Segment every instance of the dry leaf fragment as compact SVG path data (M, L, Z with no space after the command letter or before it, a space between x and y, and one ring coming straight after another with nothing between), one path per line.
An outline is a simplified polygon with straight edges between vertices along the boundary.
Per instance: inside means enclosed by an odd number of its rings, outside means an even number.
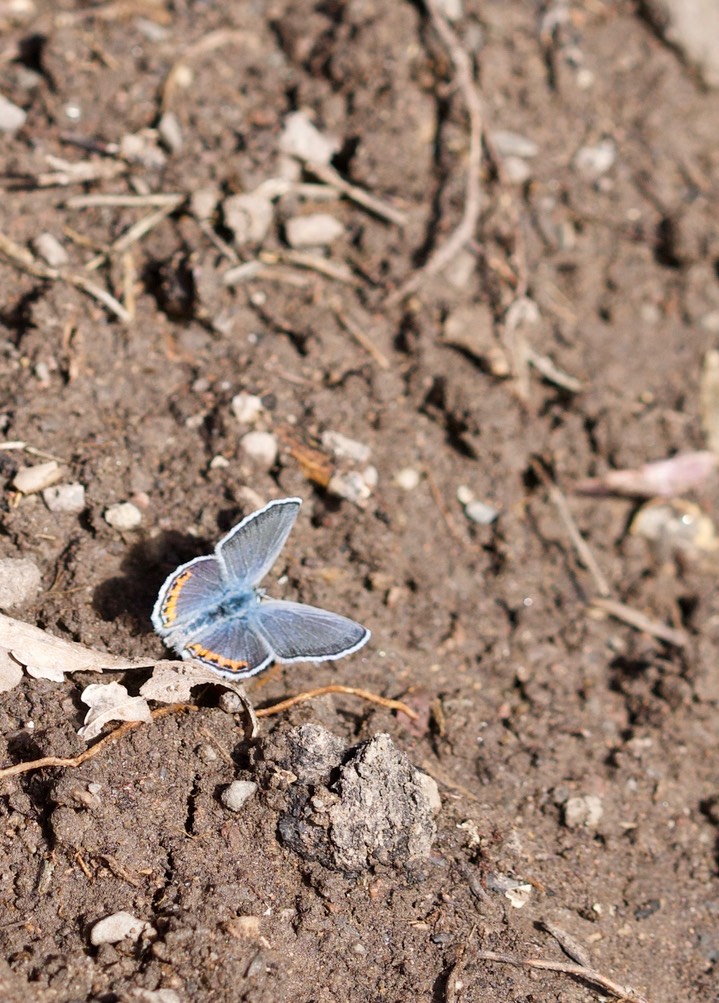
M145 667L152 664L152 660L140 661L125 659L87 647L78 643L64 640L54 636L41 629L0 613L0 648L9 652L20 665L32 668L32 675L39 678L59 679L58 673L85 671L101 672L107 670L119 670Z
M627 497L648 498L677 496L688 490L701 487L719 462L719 456L711 451L705 450L695 452L679 454L669 459L647 463L636 469L610 470L600 477L588 479L579 483L575 489L577 493L598 496L617 495Z
M115 682L104 684L91 684L84 689L80 699L90 707L85 719L84 726L77 732L86 742L98 736L106 723L116 720L121 721L151 721L151 712L146 700L142 697L131 697L124 686Z
M6 692L18 685L23 676L22 667L15 661L7 650L0 648L0 692Z
M251 721L251 737L255 737L260 729L252 706L247 697L243 686L239 681L222 677L212 670L197 662L164 660L156 663L151 677L140 687L140 694L142 698L162 703L183 703L190 702L192 688L201 685L218 685L237 694Z

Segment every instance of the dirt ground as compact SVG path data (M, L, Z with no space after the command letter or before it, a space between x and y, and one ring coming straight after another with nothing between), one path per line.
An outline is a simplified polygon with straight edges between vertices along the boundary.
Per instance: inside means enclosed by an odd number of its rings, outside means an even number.
M5 446L0 452L4 491L0 558L30 557L42 571L42 590L11 615L88 646L147 661L168 657L149 620L160 583L177 564L210 550L221 534L269 498L302 496L301 518L266 585L270 593L338 610L372 628L370 645L340 662L276 667L247 684L255 706L335 682L407 701L417 721L347 695L324 696L263 720L259 748L212 687L196 694L200 709L143 724L75 769L43 769L0 781L0 981L7 1001L485 1001L588 1001L613 995L587 978L497 963L480 951L572 964L545 924L565 932L593 970L657 1003L719 1000L719 736L719 601L713 540L697 551L654 545L630 530L639 501L577 494L582 479L707 447L700 405L701 365L719 337L719 105L629 3L528 4L471 0L443 36L432 8L371 0L221 4L130 0L99 3L0 2L0 93L28 114L22 128L0 135L2 170L0 297L1 436L62 460L62 479L85 486L82 512L51 512L39 494L20 495L11 485L17 469L48 458ZM300 854L280 834L289 795L257 771L298 725L320 724L350 748L381 733L438 783L442 803L431 853L409 867L381 861L352 873ZM28 677L0 698L0 765L83 751L81 689L98 678L81 673L61 683ZM337 141L330 167L390 211L367 209L282 151L291 114ZM263 230L232 225L227 199L275 181ZM141 936L94 947L89 933L98 921L123 909L150 925ZM291 246L293 218L327 213L341 225L321 247ZM481 99L482 167L467 182L473 158L465 67ZM640 631L593 606L604 574L609 595L652 621ZM252 429L273 433L280 451L272 465L250 455L242 439ZM231 781L258 779L259 791L235 814L219 796ZM329 430L369 447L370 458L338 458L326 444ZM143 517L139 528L117 529L104 517L113 504L130 501ZM470 237L434 275L434 260L466 215ZM684 498L717 517L717 477ZM35 240L49 232L68 256L52 271ZM562 497L599 568L592 574L572 540ZM494 522L471 521L460 488L496 510ZM262 398L250 425L231 402L242 392ZM333 472L361 491L355 502L326 482ZM89 205L71 200L98 194L136 198ZM171 204L136 197L179 193Z

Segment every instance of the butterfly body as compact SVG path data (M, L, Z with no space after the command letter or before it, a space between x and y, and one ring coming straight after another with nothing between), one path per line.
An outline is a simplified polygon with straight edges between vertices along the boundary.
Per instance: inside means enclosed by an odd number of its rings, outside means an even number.
M292 662L333 660L360 649L370 637L370 631L354 621L331 612L303 604L270 599L258 585L275 562L297 517L301 503L299 498L277 499L244 519L219 541L213 555L197 558L181 566L168 577L161 589L152 614L153 625L168 646L185 658L198 659L223 675L238 677L251 676L263 670L273 661Z

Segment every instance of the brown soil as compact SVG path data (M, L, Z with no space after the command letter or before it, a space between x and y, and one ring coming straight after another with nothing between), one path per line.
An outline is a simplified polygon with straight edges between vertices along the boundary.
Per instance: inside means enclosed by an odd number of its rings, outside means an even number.
M401 303L389 297L450 235L463 214L468 147L467 111L448 52L424 10L407 3L176 4L130 0L96 6L35 0L34 5L0 3L0 92L29 113L23 129L0 139L5 184L0 229L20 247L49 231L66 247L75 274L152 208L73 208L68 199L84 193L248 192L284 170L279 142L287 114L301 108L341 143L334 164L342 175L408 216L403 229L350 202L285 194L262 245L235 247L219 212L203 224L187 202L126 249L112 249L90 278L131 310L128 324L70 283L29 275L7 260L0 262L3 435L65 460L66 479L86 485L85 512L51 514L37 495L20 499L9 488L16 465L39 460L12 449L0 453L6 486L0 557L32 557L43 571L43 592L13 614L67 638L130 657L164 657L148 619L160 583L175 565L205 551L244 514L271 497L302 495L304 511L269 584L270 591L342 611L372 628L371 645L342 662L273 669L247 686L256 705L336 681L406 700L422 713L419 723L345 696L326 697L262 722L265 746L302 722L318 722L349 746L382 732L439 783L442 801L432 853L418 868L381 865L354 875L302 858L278 839L278 797L264 787L234 815L218 795L234 778L253 779L255 758L240 718L223 712L213 691L199 696L200 710L144 724L76 770L44 770L4 781L0 796L0 927L6 1000L306 1001L591 1000L601 991L580 978L481 961L479 950L568 962L540 922L554 923L581 944L595 969L657 1002L718 1000L719 618L715 566L654 551L628 531L633 502L571 496L580 478L704 447L698 391L703 354L715 345L719 302L717 95L706 93L628 4L575 3L555 22L530 4L470 1L454 28L475 65L488 134L508 129L537 143L526 182L514 184L485 144L476 242ZM2 763L79 753L84 677L61 684L28 678L1 699ZM284 219L311 211L329 212L345 226L325 260L350 271L351 283L266 258L264 272L228 289L221 278L233 261L286 251ZM616 599L690 635L684 650L587 610L596 590L536 469L537 459L569 496L569 505ZM308 481L307 456L329 429L369 445L379 482L362 508ZM39 185L56 159L122 168L114 143L158 124L163 97L181 127L182 147L83 185ZM540 307L528 341L583 386L574 393L523 369L503 332L507 310L523 291ZM242 389L264 398L263 424L281 440L280 458L269 473L251 467L229 402ZM151 923L154 935L95 948L89 942L92 925L120 909ZM475 352L446 343L446 318L471 305L494 323ZM617 159L599 178L578 169L576 153L612 139ZM127 499L144 513L140 530L121 534L103 519L108 506ZM500 512L490 527L471 523L456 499L461 484ZM595 824L570 826L567 799L598 796L603 812ZM394 476L408 466L422 475L413 491L399 487ZM526 885L522 909L506 897L507 878ZM339 316L349 317L378 352L349 335ZM694 500L716 515L716 484ZM216 45L188 50L217 30ZM167 77L184 52L187 71Z

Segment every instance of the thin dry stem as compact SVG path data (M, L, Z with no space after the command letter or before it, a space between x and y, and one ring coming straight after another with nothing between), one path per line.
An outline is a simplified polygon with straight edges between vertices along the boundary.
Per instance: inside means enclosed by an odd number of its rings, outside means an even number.
M393 711L404 713L411 719L416 720L418 716L415 711L400 701L383 697L366 690L335 684L303 692L266 708L255 711L257 717L265 717L280 713L299 703L328 694L343 694L357 697L368 702L374 703Z
M424 265L387 298L389 306L400 302L419 289L425 280L441 271L473 237L479 216L481 203L480 177L482 153L482 108L478 90L473 75L470 57L442 12L438 0L424 0L433 25L450 55L454 68L456 82L464 98L469 118L469 150L466 175L464 212L460 223L444 244L437 248Z
M525 967L550 971L575 976L602 988L624 1003L648 1003L647 999L634 989L619 984L596 970L580 965L568 963L548 961L543 959L520 959L509 955L488 951L478 951L475 956L479 960L489 961L507 964L517 967Z

